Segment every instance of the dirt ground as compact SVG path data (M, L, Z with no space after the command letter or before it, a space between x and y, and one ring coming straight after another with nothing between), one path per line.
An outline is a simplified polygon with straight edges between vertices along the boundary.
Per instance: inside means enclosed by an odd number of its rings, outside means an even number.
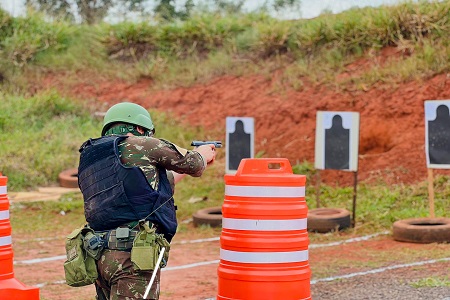
M422 81L414 81L397 84L378 84L369 89L359 89L343 85L340 89L310 83L307 78L298 78L304 82L304 88L299 91L288 89L282 92L277 91L279 74L275 71L272 78L258 75L246 77L235 77L227 76L216 78L209 82L188 87L163 90L155 90L151 80L144 79L132 84L117 80L109 81L100 77L96 74L80 74L80 81L67 84L60 83L65 74L49 74L40 85L45 88L52 87L81 99L92 99L104 104L105 109L114 103L126 100L169 113L187 124L202 126L210 138L225 140L225 120L227 116L246 117L255 117L255 153L264 152L264 157L279 157L288 158L292 164L305 161L314 162L316 111L352 111L360 113L360 137L358 179L361 182L376 182L383 181L390 184L418 182L426 180L427 176L424 141L425 137L424 100L450 99L450 74L441 74ZM353 183L353 175L347 172L327 170L321 172L324 181L329 183L348 184ZM351 77L356 77L374 62L362 59L348 66L346 71L337 76L339 80ZM395 48L389 48L384 50L376 60L378 64L399 55ZM435 174L450 174L447 170L436 171Z
M309 262L312 272L312 282L310 286L313 299L317 300L352 299L402 299L414 300L427 299L444 300L450 298L450 286L416 288L410 285L420 279L433 278L450 279L450 257L443 261L427 264L395 268L397 266L406 263L429 261L431 258L427 256L431 252L443 255L450 253L450 245L442 244L415 244L395 242L388 234L365 241L325 247L313 248L309 250ZM161 292L161 300L199 300L214 299L217 295L218 276L217 272L220 244L218 240L189 243L179 243L186 238L191 241L199 236L181 234L173 240L168 267L162 273ZM41 300L93 300L95 295L93 286L74 288L64 285L64 273L62 265L64 260L64 237L48 240L33 240L16 237L14 246L15 252L15 278L29 286L39 286ZM356 274L361 273L353 277L326 281L320 279ZM397 252L406 252L414 255L414 259L400 258ZM395 267L394 268L371 274L375 269ZM54 257L56 260L36 262L36 260ZM422 251L423 255L416 256L417 251Z
M316 111L354 111L360 113L360 142L358 180L366 183L383 182L390 184L412 183L427 180L424 140L424 101L450 99L450 74L441 74L425 80L395 84L380 84L368 89L343 88L337 89L324 85L314 85L305 78L301 78L304 84L303 89L278 92L278 73L274 72L273 77L261 76L236 77L226 76L186 88L155 90L150 79L142 79L135 83L106 80L96 74L80 74L80 81L62 85L63 74L50 74L40 83L43 88L53 88L81 99L93 99L106 108L114 103L126 100L169 113L189 125L202 126L210 139L219 139L225 142L225 120L226 116L255 117L255 153L264 152L264 157L279 157L288 158L292 164L305 161L314 162ZM328 276L340 276L360 272L369 274L326 282L319 282L311 285L313 299L409 299L434 299L439 300L450 299L450 288L446 286L438 288L412 288L408 283L417 279L450 275L450 260L421 266L405 267L378 273L370 274L370 270L405 263L394 261L397 253L414 249L423 250L423 256L416 259L426 261L428 250L440 249L448 254L450 249L448 244L429 244L421 245L395 242L389 235L375 240L310 250L310 263L314 280ZM193 244L174 244L168 269L162 275L162 300L202 300L215 298L217 291L217 263L220 246L218 241ZM71 288L62 283L64 277L61 259L44 263L14 265L17 278L30 285L42 284L41 299L62 300L74 299L81 300L94 299L93 287ZM32 247L20 243L16 244L15 260L21 261L32 258L64 255L63 238L48 242L35 242ZM322 180L328 183L344 185L353 183L353 176L346 172L322 171ZM368 66L368 61L361 60L347 67L347 71L338 76L342 79L357 75ZM369 249L379 251L382 262L357 254ZM314 272L329 260L330 274L322 275ZM397 52L387 48L379 58L380 63ZM176 267L204 263L195 267L177 269ZM447 170L436 170L434 174L450 174ZM175 237L179 240L186 238L182 235Z

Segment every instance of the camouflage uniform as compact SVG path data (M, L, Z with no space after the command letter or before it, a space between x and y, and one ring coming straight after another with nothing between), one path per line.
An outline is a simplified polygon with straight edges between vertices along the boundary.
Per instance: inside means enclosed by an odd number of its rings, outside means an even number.
M174 179L172 171L182 174L188 174L195 177L200 177L206 167L206 163L198 152L182 149L167 141L151 137L137 136L130 136L119 144L119 150L121 162L126 166L137 166L142 170L152 188L157 189L159 181L158 168L165 168L173 191L174 189ZM97 293L97 299L102 300L120 300L143 299L147 287L150 281L152 275L152 271L136 271L130 259L130 252L114 250L104 250L101 257L97 263L99 273L99 277L96 283ZM158 271L153 284L151 288L147 299L159 299L160 281L160 271Z

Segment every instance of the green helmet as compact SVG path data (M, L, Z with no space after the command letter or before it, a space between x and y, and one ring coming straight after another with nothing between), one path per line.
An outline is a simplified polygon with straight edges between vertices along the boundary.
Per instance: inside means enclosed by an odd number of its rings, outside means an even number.
M154 132L154 126L152 120L148 111L143 107L137 104L128 102L124 102L113 105L109 108L104 117L102 132L102 137L110 126L114 123L124 123L141 126L151 132Z

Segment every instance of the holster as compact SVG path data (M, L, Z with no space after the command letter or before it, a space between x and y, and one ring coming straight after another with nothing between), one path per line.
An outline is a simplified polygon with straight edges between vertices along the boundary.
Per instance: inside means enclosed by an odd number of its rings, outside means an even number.
M165 251L160 267L162 268L166 266L168 261L169 255L170 245L167 241L162 234L156 233L156 228L150 228L148 221L139 221L139 231L136 235L131 252L131 261L133 262L135 269L140 270L153 270L155 269L159 254L162 248L165 247Z
M105 245L104 241L101 235L94 233L94 231L89 231L84 235L83 240L83 247L88 255L96 260L98 260L100 257Z

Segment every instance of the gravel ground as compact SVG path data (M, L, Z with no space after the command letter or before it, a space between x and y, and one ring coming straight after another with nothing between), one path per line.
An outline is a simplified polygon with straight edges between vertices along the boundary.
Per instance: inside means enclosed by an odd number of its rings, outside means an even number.
M341 279L329 282L320 282L311 285L312 300L334 300L338 299L361 300L366 299L375 300L379 299L400 300L450 300L450 286L447 285L450 281L450 262L442 262L431 265L392 270L386 272L361 276L357 276L346 279ZM431 287L433 286L419 287L413 287L411 283L415 283L426 278L439 278L446 282L447 286Z

